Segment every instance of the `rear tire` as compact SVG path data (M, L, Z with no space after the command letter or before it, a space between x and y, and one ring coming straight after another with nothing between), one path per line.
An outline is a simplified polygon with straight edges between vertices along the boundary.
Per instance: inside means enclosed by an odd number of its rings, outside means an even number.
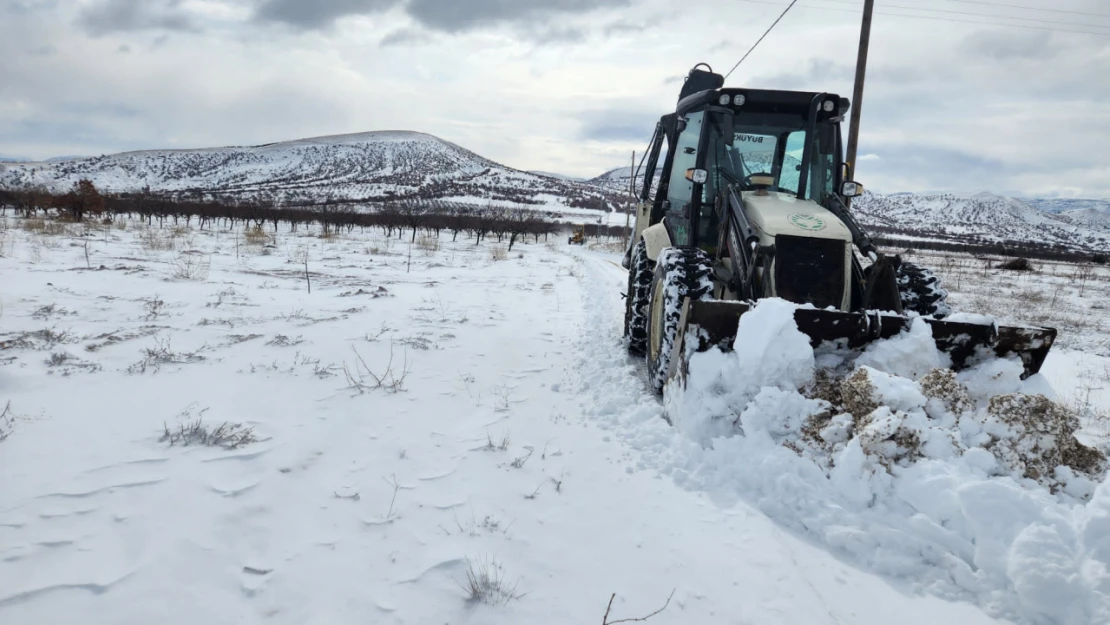
M912 311L924 316L933 316L937 318L942 318L953 313L947 301L948 292L942 287L939 279L930 269L911 263L903 261L897 266L896 273L899 293L903 309L907 311Z
M650 291L654 267L648 256L645 242L641 239L633 249L629 266L628 287L626 300L625 335L628 339L628 351L635 355L645 355L647 343L648 313L647 307L650 299Z
M666 248L660 253L650 288L647 352L649 382L654 390L661 394L668 378L678 336L682 304L688 296L697 301L711 299L713 286L711 260L703 251L695 248Z

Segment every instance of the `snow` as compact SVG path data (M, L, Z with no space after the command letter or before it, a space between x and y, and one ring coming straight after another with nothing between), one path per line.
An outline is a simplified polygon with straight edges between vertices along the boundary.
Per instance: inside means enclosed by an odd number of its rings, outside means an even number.
M879 341L867 346L857 362L861 366L869 366L901 377L911 381L916 381L933 369L950 366L952 361L947 355L938 351L933 340L931 327L927 323L916 321L910 325L909 331L885 341Z
M871 346L854 364L856 373L849 380L865 390L867 397L843 399L871 403L855 413L855 435L850 437L852 414L830 412L830 406L800 393L813 375L813 351L792 325L791 304L765 299L741 319L739 332L746 337L767 337L766 345L744 343L744 350L723 353L715 349L691 357L688 377L669 386L668 413L701 447L697 451L677 441L675 479L696 484L696 488L751 501L776 521L816 537L831 549L872 570L912 581L916 589L946 598L975 601L990 614L1029 623L1090 623L1110 620L1110 554L1099 547L1110 535L1084 533L1092 518L1101 518L1110 496L1104 462L1092 478L1061 466L1039 484L1023 473L1067 444L1062 433L1032 432L1011 405L998 412L998 394L1041 391L1043 379L1020 380L1021 364L995 359L959 374L967 398L945 397L943 380L920 380L935 365L941 364L925 322L914 323L905 335ZM805 438L805 430L810 422L823 423L816 442ZM1039 415L1031 423L1051 423Z
M784 446L823 404L796 391L837 353L815 354L783 316L786 304L769 300L744 317L745 335L764 363L716 351L697 355L686 396L666 409L715 405L712 412L681 415L673 428L619 339L624 281L618 255L554 243L520 243L505 255L497 243L410 243L369 232L320 237L318 232L277 232L263 247L238 232L148 227L134 222L46 236L9 219L0 239L0 408L11 400L0 453L0 623L87 623L541 623L600 622L613 592L611 620L647 615L672 600L650 623L890 624L1105 623L1110 589L1110 485L1068 494L1000 475L992 452L975 447L956 457L921 414L949 410L888 368L876 347L869 374L887 408L869 424L878 432L896 425L938 435L925 446L928 457L889 473L835 415L820 431L820 440L839 451L831 469ZM234 448L170 445L163 436L199 419L212 429L225 421L251 428L256 441ZM1073 370L1103 362L1054 350L1042 380L1019 381L1023 390L1050 383L1067 395ZM506 582L485 602L466 599L467 568L483 569ZM986 381L1014 384L1010 370L981 370L961 379L974 397L991 391ZM182 262L193 257L209 261L207 276L181 277ZM727 367L745 379L697 376ZM987 426L969 422L960 444Z

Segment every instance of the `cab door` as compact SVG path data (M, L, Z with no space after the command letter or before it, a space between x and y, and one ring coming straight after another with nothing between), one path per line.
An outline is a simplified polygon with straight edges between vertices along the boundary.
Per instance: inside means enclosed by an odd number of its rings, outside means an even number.
M701 186L686 178L687 171L697 167L699 160L699 150L702 139L703 122L705 115L704 111L686 113L684 128L679 132L668 156L670 166L663 209L666 224L672 243L676 246L685 246L693 244L693 225L691 219L691 203L694 199L695 187Z

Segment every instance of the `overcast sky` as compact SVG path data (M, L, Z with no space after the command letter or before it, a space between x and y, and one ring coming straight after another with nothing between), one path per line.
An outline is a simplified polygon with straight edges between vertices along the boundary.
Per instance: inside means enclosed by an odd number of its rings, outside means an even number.
M126 150L254 144L328 134L394 129L426 131L512 167L590 176L626 163L632 150L643 150L658 116L673 107L682 75L702 60L724 73L779 15L789 0L46 0L0 0L0 156L42 158L60 155L96 155ZM873 31L857 178L876 191L977 190L1038 196L1110 197L1110 1L1099 0L879 0ZM727 85L851 93L862 0L802 0L727 81ZM1104 33L1092 34L993 26L1001 23ZM1053 8L1056 12L991 7L991 3ZM976 24L888 15L910 13L937 18L984 22ZM928 7L950 13L906 11L899 6ZM1014 16L1024 20L973 16L968 13Z

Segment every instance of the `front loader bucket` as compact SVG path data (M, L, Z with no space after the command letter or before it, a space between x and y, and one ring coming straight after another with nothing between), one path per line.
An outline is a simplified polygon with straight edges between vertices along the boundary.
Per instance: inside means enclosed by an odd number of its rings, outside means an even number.
M993 355L999 357L1018 356L1024 365L1023 379L1039 371L1057 335L1054 328L997 326L922 318L917 321L930 324L937 348L951 356L953 370L959 370L974 364L984 356ZM839 342L850 348L859 348L875 340L891 338L910 327L913 318L873 311L864 313L800 308L795 310L795 321L800 331L810 337L811 344L815 347L826 341ZM751 304L734 301L693 301L687 298L682 310L679 328L679 354L688 354L692 351L704 351L716 345L731 351L741 315L751 309ZM687 345L686 341L696 341L698 345Z

